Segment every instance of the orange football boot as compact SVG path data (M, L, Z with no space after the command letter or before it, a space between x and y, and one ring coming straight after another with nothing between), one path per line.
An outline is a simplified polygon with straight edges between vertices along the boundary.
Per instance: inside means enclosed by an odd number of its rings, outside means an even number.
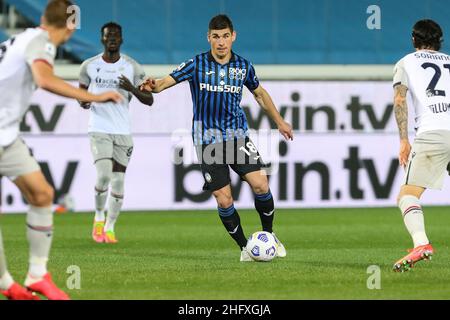
M49 273L47 273L41 280L26 287L31 291L38 293L44 296L49 300L70 300L69 296L55 285Z
M413 249L408 250L410 253L396 262L394 265L393 270L397 272L404 272L410 270L418 261L425 260L431 260L434 250L430 243L426 245L419 246Z
M24 288L18 284L17 283L13 283L13 285L7 290L0 290L0 293L4 295L8 300L40 300L40 298L32 293L32 292Z

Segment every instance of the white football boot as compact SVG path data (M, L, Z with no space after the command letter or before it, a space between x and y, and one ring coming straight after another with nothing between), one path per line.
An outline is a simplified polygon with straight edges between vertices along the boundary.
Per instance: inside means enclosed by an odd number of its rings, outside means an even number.
M243 247L241 252L240 261L241 262L252 262L254 261L249 254L246 248L247 247Z
M284 246L274 233L272 231L272 235L274 236L277 246L277 256L282 258L285 257L286 257L287 253L285 248Z

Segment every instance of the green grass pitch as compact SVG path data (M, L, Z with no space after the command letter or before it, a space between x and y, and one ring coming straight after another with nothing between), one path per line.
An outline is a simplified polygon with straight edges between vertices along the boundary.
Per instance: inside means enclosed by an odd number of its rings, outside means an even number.
M74 299L285 299L450 299L450 249L450 215L446 207L425 208L427 231L436 251L432 261L418 263L412 271L399 274L391 270L393 264L412 245L397 208L350 209L276 210L275 231L287 248L288 256L268 263L239 263L239 249L225 231L215 211L176 211L144 213L138 212L123 212L116 226L116 232L120 242L116 245L96 244L90 238L93 214L64 214L55 217L55 233L49 267L57 284L65 289ZM1 215L0 222L10 271L15 279L22 282L27 268L28 249L25 234L25 215ZM240 210L241 220L246 236L260 229L259 218L255 211ZM79 266L81 273L81 289L67 290L68 266ZM367 268L372 265L380 266L381 289L368 290L367 285L368 275Z

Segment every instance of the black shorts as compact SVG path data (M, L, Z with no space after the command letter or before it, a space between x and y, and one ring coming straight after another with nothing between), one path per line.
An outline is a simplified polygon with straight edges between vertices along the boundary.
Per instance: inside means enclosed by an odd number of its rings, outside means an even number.
M249 137L241 139L235 139L230 141L199 146L196 149L198 158L200 162L205 183L202 190L216 191L231 183L229 167L242 178L248 173L260 170L265 166L256 147Z

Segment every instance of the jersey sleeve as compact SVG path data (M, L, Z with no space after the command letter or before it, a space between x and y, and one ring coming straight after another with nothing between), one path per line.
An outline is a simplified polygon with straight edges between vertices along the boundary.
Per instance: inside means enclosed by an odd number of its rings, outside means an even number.
M43 37L38 36L31 41L27 46L25 50L25 58L27 62L30 66L37 61L42 61L48 64L53 67L56 54L56 47L47 39Z
M88 65L88 61L84 61L81 66L79 76L79 83L87 87L90 85L90 77L89 77L87 69Z
M259 80L257 76L254 68L252 64L250 62L249 66L247 76L245 80L244 85L252 92L259 87Z
M146 76L146 74L142 66L134 60L131 60L131 62L133 66L134 75L133 78L133 83L135 86L139 86L143 84L145 80Z
M404 61L403 59L398 62L397 63L394 68L393 83L393 87L394 87L400 84L405 86L408 87L408 79L406 71L404 65Z
M191 59L187 61L180 64L177 69L173 71L170 75L176 82L177 83L187 80L190 81L192 78L194 74L195 70L195 63L194 59Z

